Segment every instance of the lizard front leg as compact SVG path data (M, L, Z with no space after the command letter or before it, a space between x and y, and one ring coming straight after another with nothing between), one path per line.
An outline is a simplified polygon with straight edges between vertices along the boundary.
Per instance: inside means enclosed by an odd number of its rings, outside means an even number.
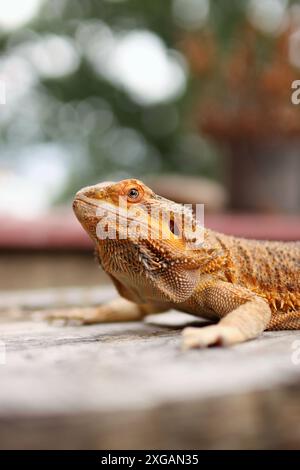
M113 300L97 307L87 307L53 310L46 315L46 318L51 321L56 320L62 320L66 322L70 322L75 321L81 324L114 323L119 322L141 321L146 316L152 314L165 312L168 309L162 304L158 304L144 303L136 301L132 295L131 291L122 284L113 276L109 274L120 296Z
M48 320L53 321L58 320L62 320L66 322L70 322L75 321L84 324L109 323L114 322L126 322L142 320L146 315L154 313L160 313L165 309L147 304L138 304L120 297L98 307L59 309L48 312L43 316Z
M216 313L221 319L217 325L213 325L201 328L185 328L183 331L183 349L198 348L202 348L214 345L228 346L249 340L257 337L266 329L271 317L271 310L267 302L247 289L224 282L219 282L205 289L202 294L205 306Z

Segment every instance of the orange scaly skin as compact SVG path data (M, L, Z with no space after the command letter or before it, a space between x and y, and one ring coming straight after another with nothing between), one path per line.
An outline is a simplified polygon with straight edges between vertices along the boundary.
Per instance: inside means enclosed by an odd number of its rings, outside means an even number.
M69 318L78 318L84 323L94 323L108 321L127 321L141 319L149 313L162 312L172 308L213 320L216 324L200 328L184 328L183 333L183 349L219 345L231 345L254 338L267 329L300 329L300 243L261 242L231 237L205 229L203 243L192 249L190 243L195 237L190 228L180 237L174 230L174 216L172 226L158 217L149 218L150 210L170 211L176 215L182 210L181 206L158 196L139 180L125 180L118 183L105 183L84 189L77 193L74 203L74 211L81 224L95 243L98 257L103 268L110 276L122 298L95 309L76 310L68 313ZM122 236L124 227L118 222L115 239L99 239L97 232L98 223L103 221L103 213L96 213L99 208L106 213L109 226L117 210L120 197L127 202L128 206L139 210L143 224L158 227L162 236L158 239L142 229L136 238L130 236L126 239ZM196 222L193 213L185 210L185 214L194 229ZM58 311L52 316L63 317ZM134 221L133 215L128 221Z

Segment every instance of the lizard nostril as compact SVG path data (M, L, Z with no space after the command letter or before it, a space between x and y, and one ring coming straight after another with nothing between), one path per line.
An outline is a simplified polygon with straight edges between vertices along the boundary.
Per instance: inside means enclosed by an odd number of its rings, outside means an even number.
M101 199L103 196L103 192L95 188L90 188L92 189L87 189L78 194L80 196L84 196L85 198L94 199Z

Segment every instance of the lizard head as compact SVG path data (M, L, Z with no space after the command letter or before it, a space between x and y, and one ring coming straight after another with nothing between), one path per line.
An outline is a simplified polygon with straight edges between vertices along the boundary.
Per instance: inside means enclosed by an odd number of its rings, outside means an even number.
M128 179L116 183L112 182L106 182L85 188L78 192L75 198L73 207L76 215L81 224L95 243L100 253L105 251L110 253L110 261L113 266L119 265L119 269L138 272L140 276L159 286L165 297L173 301L179 302L183 301L190 289L196 286L198 279L199 269L212 260L214 251L203 243L203 227L198 226L191 207L187 207L168 200L157 195L141 181L134 179ZM110 266L104 266L108 271Z
M124 228L123 223L127 213L123 209L130 208L130 203L138 204L144 195L141 189L142 184L136 180L126 180L118 183L112 182L103 182L96 185L83 188L76 195L73 204L73 208L76 216L83 227L96 244L102 243L110 239L126 239L125 235L122 231ZM107 228L107 236L101 236L100 231L104 232Z
M74 211L78 219L92 239L98 244L110 240L126 240L134 243L151 245L165 253L172 251L173 257L178 252L187 254L196 241L196 222L191 207L178 204L157 195L143 183L136 179L128 179L116 183L112 182L105 182L92 186L84 188L77 193L73 205ZM203 236L203 230L197 234Z

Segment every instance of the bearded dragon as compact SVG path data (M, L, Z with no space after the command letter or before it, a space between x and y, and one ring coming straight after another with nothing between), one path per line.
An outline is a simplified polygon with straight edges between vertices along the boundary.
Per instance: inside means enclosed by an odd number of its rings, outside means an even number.
M73 208L78 219L95 244L97 256L102 267L112 280L121 297L105 305L93 308L71 310L66 313L67 318L76 318L87 324L102 322L135 321L143 319L146 315L175 309L211 320L214 324L203 327L188 327L183 330L183 349L201 348L213 345L229 346L257 337L265 330L300 329L300 242L287 243L249 240L221 234L203 227L201 242L197 244L195 234L198 222L193 211L157 195L139 180L129 179L117 183L107 182L82 189L75 197ZM178 220L183 220L187 229L178 228ZM66 317L57 311L52 317L57 318ZM161 216L169 213L169 217Z

